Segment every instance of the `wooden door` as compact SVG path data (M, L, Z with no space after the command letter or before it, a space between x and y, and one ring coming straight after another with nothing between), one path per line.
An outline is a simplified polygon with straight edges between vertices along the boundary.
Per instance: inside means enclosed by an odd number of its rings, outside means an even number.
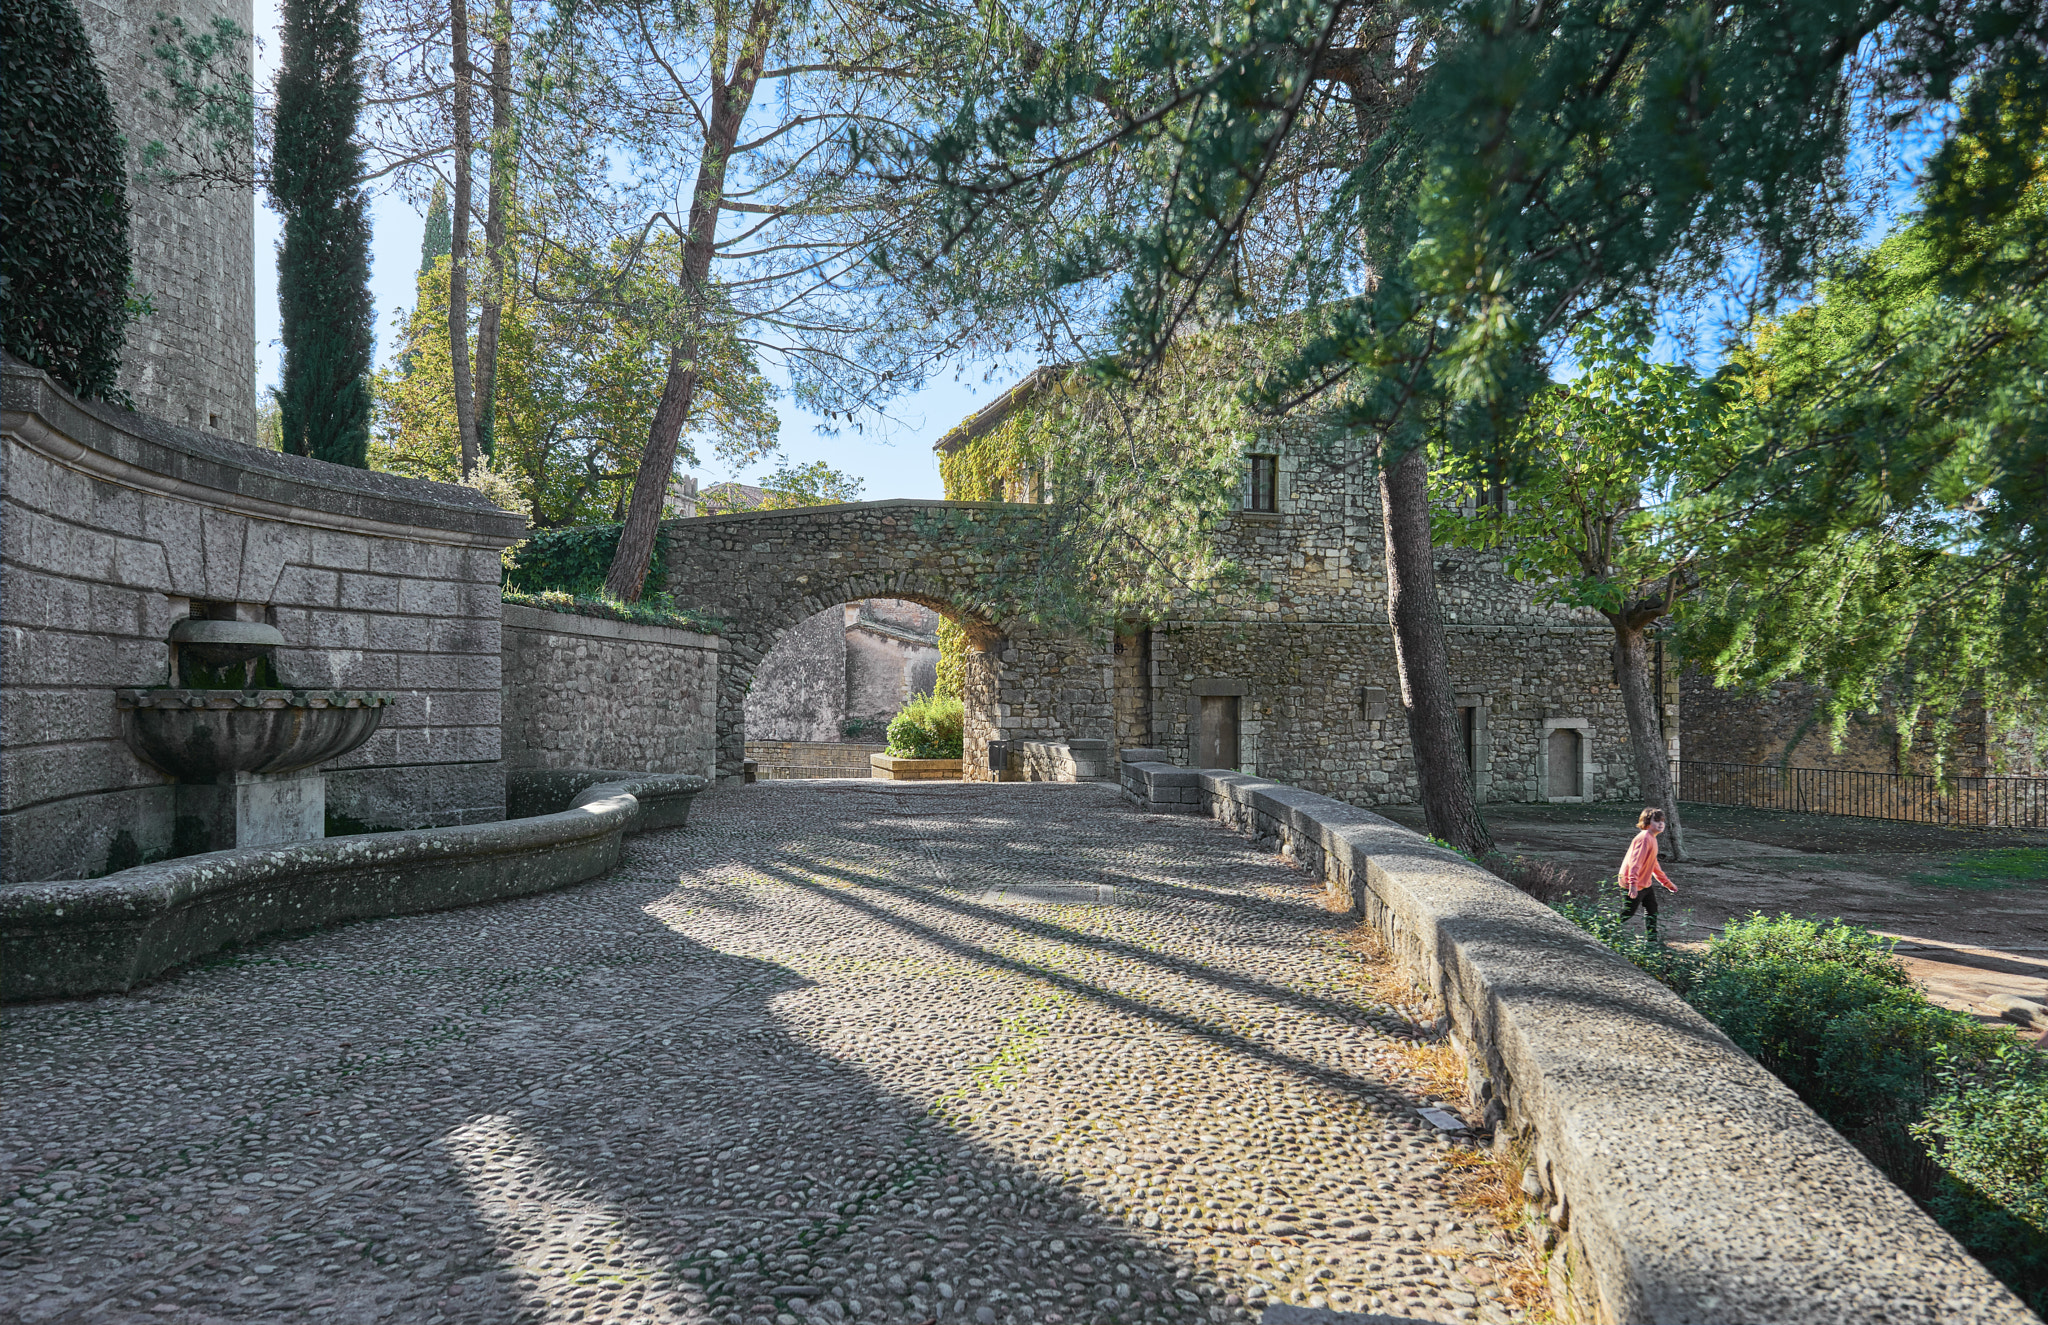
M1548 739L1548 794L1553 797L1583 797L1582 768L1582 734L1575 729L1560 728L1552 731Z

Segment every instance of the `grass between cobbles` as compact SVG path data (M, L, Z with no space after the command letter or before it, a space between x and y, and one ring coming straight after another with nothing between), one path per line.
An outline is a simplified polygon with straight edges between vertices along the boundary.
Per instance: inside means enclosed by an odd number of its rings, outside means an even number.
M720 634L725 626L720 620L677 606L665 595L651 596L633 604L596 594L582 594L559 590L524 591L507 586L500 590L504 602L548 611L681 629L708 634Z
M1692 1004L1856 1146L2037 1312L2048 1310L2048 1059L2022 1042L2015 1031L1983 1026L1968 1015L1932 1004L1892 955L1892 942L1844 922L1758 915L1728 924L1703 952L1666 948L1626 928L1617 903L1586 905L1564 901L1555 909Z

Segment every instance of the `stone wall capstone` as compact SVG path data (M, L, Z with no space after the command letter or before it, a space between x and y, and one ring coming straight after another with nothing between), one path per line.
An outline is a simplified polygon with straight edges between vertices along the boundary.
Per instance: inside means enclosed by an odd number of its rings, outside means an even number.
M197 604L233 605L275 625L287 641L274 660L287 685L391 691L397 698L374 737L327 768L327 806L343 827L428 827L493 821L504 814L500 750L500 549L522 536L524 520L463 487L406 479L261 450L122 410L80 403L14 358L0 368L0 881L82 878L167 855L175 842L172 784L127 749L114 692L168 683L168 631Z
M542 610L508 603L503 605L503 681L504 757L507 768L590 768L654 773L710 775L714 760L719 661L724 641L691 631Z

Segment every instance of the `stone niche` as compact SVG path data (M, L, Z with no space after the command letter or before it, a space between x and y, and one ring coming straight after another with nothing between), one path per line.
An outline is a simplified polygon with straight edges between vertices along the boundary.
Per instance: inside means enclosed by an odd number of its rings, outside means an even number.
M241 605L276 629L275 667L292 689L383 691L392 696L376 730L359 746L328 763L321 816L329 833L476 823L502 819L499 550L524 534L524 520L465 488L379 474L266 451L122 410L77 402L36 371L9 357L0 376L0 527L6 541L0 603L0 881L85 878L178 853L176 784L128 747L118 692L171 685L170 631L197 603ZM262 812L304 818L312 812L303 798Z

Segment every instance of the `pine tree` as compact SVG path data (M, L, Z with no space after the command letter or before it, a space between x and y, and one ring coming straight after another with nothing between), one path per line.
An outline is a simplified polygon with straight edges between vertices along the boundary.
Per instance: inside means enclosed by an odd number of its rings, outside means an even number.
M281 26L283 57L278 79L271 198L286 220L278 267L283 342L282 439L286 452L366 468L371 408L370 382L374 309L369 289L369 230L366 193L360 188L361 151L353 138L363 96L357 62L361 44L360 0L286 0Z

